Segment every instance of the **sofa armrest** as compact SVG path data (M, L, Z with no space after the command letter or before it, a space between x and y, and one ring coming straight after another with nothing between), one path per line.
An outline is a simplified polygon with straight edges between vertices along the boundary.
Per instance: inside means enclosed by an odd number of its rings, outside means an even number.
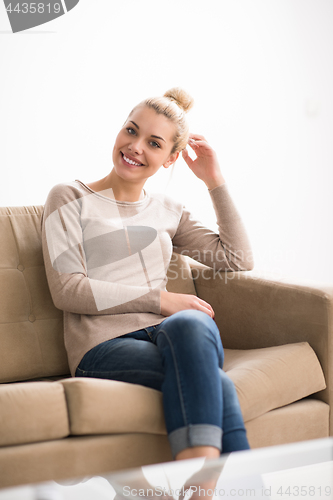
M217 272L194 261L190 261L192 274L198 296L212 305L215 312L215 319L220 331L223 344L225 348L234 349L253 349L300 342L308 342L316 353L324 372L327 388L315 396L331 405L333 401L333 380L332 376L333 364L333 287L315 282L301 280L294 278L286 278L280 275L271 273L261 273L255 270L235 272ZM333 431L333 419L331 428Z

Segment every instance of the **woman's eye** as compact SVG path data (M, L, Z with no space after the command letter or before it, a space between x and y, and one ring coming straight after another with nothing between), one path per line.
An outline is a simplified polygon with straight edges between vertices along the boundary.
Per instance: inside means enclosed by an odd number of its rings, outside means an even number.
M131 127L129 127L126 129L130 135L134 135L135 134L135 130Z
M151 141L150 144L155 148L160 148L160 145L155 141Z

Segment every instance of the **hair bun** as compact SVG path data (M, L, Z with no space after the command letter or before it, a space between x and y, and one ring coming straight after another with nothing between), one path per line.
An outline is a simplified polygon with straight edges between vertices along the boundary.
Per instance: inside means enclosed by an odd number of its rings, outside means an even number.
M186 113L191 109L194 103L194 101L192 97L183 89L179 87L175 87L165 92L164 97L174 101L182 110Z

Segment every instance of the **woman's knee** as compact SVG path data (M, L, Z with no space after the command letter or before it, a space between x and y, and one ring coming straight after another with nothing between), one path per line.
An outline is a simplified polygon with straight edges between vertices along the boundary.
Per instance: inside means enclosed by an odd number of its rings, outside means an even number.
M161 325L162 330L167 330L169 334L178 337L181 335L185 337L190 337L193 341L193 337L196 335L201 338L205 336L212 337L221 342L220 333L214 320L204 312L190 309L192 310L186 310L180 311L167 318Z
M200 311L194 310L184 310L169 317L163 321L157 332L157 343L160 347L167 346L175 346L187 355L194 354L194 352L202 351L202 353L209 353L212 349L217 353L219 361L219 365L223 367L224 354L219 331L214 321L206 314Z

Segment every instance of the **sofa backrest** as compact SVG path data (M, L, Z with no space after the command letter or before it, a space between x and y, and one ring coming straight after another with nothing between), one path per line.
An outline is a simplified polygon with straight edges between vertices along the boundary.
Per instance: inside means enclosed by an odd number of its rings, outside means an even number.
M43 205L22 207L0 207L0 383L68 375L69 371L63 339L63 312L54 306L49 290L43 262L40 221L43 210ZM167 287L169 291L196 294L190 268L187 258L173 254L168 273L169 279Z

